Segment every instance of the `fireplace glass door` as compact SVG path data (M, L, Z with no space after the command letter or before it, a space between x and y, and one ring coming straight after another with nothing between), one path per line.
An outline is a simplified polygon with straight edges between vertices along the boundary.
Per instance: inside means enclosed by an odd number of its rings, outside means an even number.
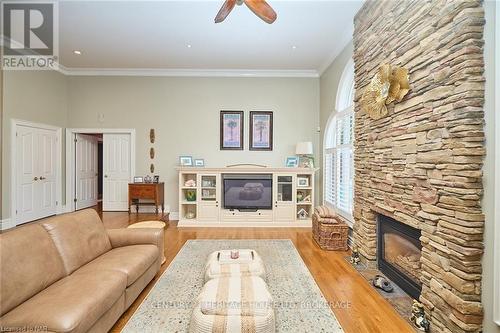
M382 272L411 296L418 299L422 286L420 280L421 265L420 261L421 255L420 231L386 216L379 216L379 254L379 268Z

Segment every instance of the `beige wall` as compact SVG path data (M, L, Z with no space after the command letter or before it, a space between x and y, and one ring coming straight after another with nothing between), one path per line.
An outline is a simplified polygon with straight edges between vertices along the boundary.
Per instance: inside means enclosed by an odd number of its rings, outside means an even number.
M65 76L57 72L51 71L4 71L3 91L2 142L2 219L6 219L11 217L11 176L10 169L11 158L10 154L11 150L11 119L20 119L54 126L65 127L67 119L67 81Z
M320 78L320 125L321 129L320 144L320 152L323 151L323 141L325 132L325 128L330 117L335 111L335 106L338 87L345 67L353 55L353 45L351 41L335 59L329 67L323 73ZM322 172L319 178L320 178L321 189L320 190L319 202L322 202L323 198L323 189ZM321 162L321 166L323 165L322 154L320 154Z
M485 95L485 123L486 147L487 153L483 169L484 173L484 186L483 211L486 217L484 238L485 246L485 252L483 258L483 284L482 295L484 311L483 331L489 333L500 333L500 327L493 322L494 318L493 307L494 298L499 296L495 295L494 282L494 272L495 264L499 266L500 257L498 253L495 256L495 234L499 235L500 221L495 221L495 206L500 202L499 193L495 193L495 183L500 181L495 177L500 177L500 175L495 173L495 168L499 162L498 148L498 139L495 139L495 135L500 135L498 131L499 130L500 116L498 112L500 105L495 103L495 91L498 95L498 87L499 81L495 82L495 72L497 76L496 80L500 79L498 74L500 70L499 56L498 52L500 45L497 45L500 36L495 36L495 3L492 1L484 1L486 23L484 35L485 42L485 49L484 53L485 65L486 86ZM497 52L495 58L495 47Z
M319 148L319 134L317 130L319 123L319 80L314 78L177 78L155 77L68 77L69 99L68 127L89 128L136 128L136 174L141 175L149 174L149 147L155 146L155 171L165 183L166 203L174 213L178 211L177 176L176 169L179 155L191 155L195 158L204 158L207 167L218 167L236 163L254 163L275 166L284 166L286 157L295 154L295 144L300 141L312 141L317 152ZM253 152L248 150L248 118L250 110L274 110L274 150L270 152ZM245 110L245 149L241 151L219 151L219 114L220 110ZM149 143L149 128L156 129L156 141L154 145ZM104 114L104 121L98 122L98 114Z

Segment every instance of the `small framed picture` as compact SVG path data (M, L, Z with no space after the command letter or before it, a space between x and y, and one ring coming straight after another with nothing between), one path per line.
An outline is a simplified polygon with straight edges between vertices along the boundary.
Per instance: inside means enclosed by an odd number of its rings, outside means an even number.
M144 182L144 178L141 176L135 176L133 179L134 183L142 183Z
M243 150L243 134L244 130L243 117L243 111L220 111L220 150Z
M179 164L182 166L193 166L193 161L192 156L180 156L179 159Z
M304 168L314 168L314 158L312 157L301 157L299 160L299 167Z
M204 159L195 159L194 162L194 166L199 167L203 167L205 166Z
M159 175L154 175L153 178L153 183L159 183Z
M298 166L298 157L296 156L292 156L294 157L287 157L286 162L286 167L295 168Z
M250 127L249 150L266 151L273 151L273 111L251 111L249 121Z
M309 185L309 178L307 177L297 177L297 186L300 187L308 187Z

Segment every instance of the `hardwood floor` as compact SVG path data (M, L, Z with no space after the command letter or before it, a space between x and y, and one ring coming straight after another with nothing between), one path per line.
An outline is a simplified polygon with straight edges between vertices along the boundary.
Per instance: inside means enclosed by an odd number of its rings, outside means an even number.
M175 222L171 222L169 227L165 231L165 253L166 261L162 266L160 272L114 326L110 332L119 332L133 314L144 298L187 240L192 239L291 239L296 247L320 288L324 296L332 305L332 309L346 333L376 332L393 333L415 332L410 325L396 313L393 307L374 290L363 277L356 272L344 258L349 253L345 252L332 252L322 251L312 240L310 229L304 228L178 228ZM130 224L140 221L158 219L155 214L135 214L106 212L100 214L106 227L111 228L125 227Z

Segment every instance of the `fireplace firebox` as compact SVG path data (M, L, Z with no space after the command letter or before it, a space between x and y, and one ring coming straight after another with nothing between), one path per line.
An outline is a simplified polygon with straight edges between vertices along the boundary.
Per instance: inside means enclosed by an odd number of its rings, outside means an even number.
M378 267L380 271L412 297L418 300L421 293L422 287L420 280L421 265L420 261L422 246L420 241L421 231L417 229L397 221L389 217L383 215L379 215L378 224L378 256Z

